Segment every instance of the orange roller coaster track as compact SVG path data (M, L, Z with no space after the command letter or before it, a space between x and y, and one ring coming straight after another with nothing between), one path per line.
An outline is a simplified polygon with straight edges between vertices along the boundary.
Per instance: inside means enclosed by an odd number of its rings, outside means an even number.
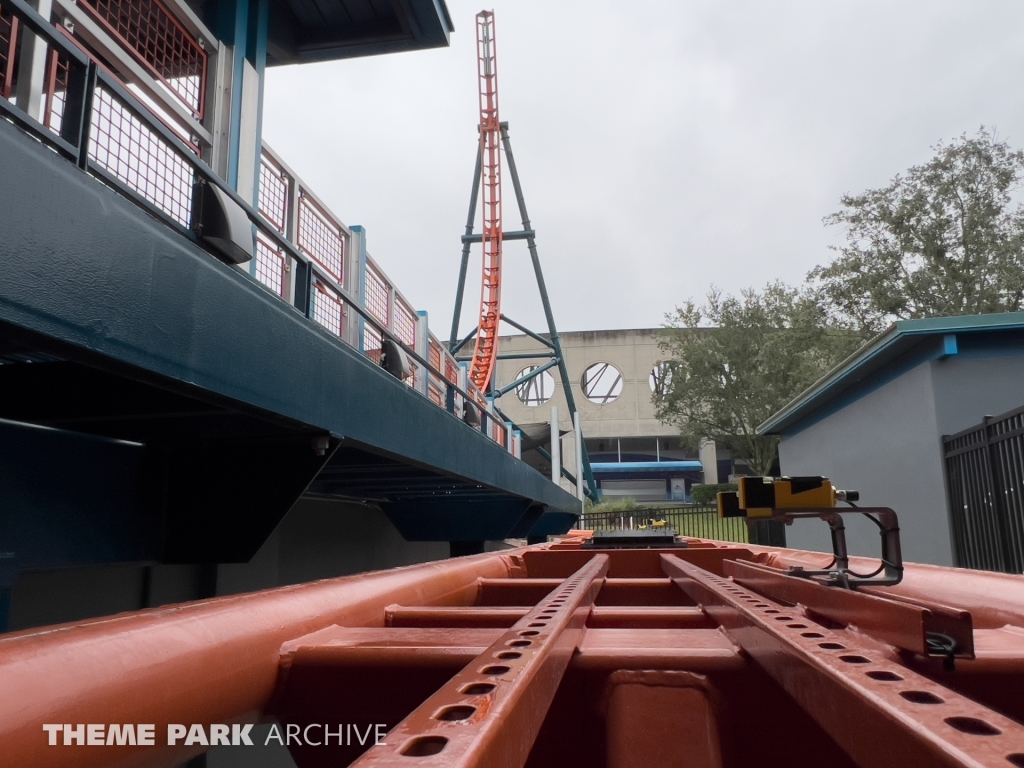
M482 162L483 220L482 234L483 266L480 317L469 377L480 390L486 392L494 370L497 354L498 327L500 322L501 270L503 236L501 194L501 142L498 103L494 13L485 11L476 15L480 119L480 155Z

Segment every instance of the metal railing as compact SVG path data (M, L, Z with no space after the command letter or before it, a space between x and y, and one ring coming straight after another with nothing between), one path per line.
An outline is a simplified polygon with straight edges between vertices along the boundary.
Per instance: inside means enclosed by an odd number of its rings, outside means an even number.
M380 363L381 341L391 339L406 352L415 371L409 386L456 417L467 422L512 453L518 452L512 431L479 390L467 383L464 370L426 329L417 330L420 317L372 261L365 258L360 270L374 270L389 295L388 313L382 318L364 306L364 291L344 263L350 252L351 232L271 153L267 169L259 169L259 211L229 186L178 135L99 63L22 0L0 0L7 50L13 53L16 44L6 39L27 29L46 45L48 61L56 61L60 84L49 89L42 123L9 98L0 98L1 115L164 221L168 225L203 248L208 249L200 234L195 190L203 185L216 185L242 209L253 225L254 253L252 276L284 301L375 363ZM429 362L431 339L440 351L440 366ZM9 67L4 68L0 92L10 92ZM362 339L371 334L378 343L367 349Z
M986 417L981 424L951 436L943 436L944 462L954 561L955 566L1013 573L1024 573L1024 406L997 417Z
M125 49L131 52L140 63L199 119L203 118L205 109L208 62L208 53L160 0L78 0L78 4L90 14Z
M676 534L689 537L749 544L749 529L743 518L719 518L715 507L681 507L639 508L621 511L585 513L577 526L581 529L600 531L657 529L663 527L672 528Z

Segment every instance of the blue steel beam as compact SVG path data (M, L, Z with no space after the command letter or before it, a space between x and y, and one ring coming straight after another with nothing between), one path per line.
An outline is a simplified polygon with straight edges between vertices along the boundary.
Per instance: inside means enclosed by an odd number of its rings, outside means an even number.
M482 434L448 414L275 297L241 271L217 261L193 243L8 124L0 122L0 258L10 278L0 283L0 321L48 339L89 364L203 401L216 401L246 415L295 429L326 432L351 445L488 490L494 495L574 511L576 500Z

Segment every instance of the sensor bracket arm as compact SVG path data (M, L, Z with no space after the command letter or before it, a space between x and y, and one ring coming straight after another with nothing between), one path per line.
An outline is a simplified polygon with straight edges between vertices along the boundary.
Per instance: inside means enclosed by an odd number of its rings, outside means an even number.
M851 589L861 586L893 586L900 583L904 572L897 515L891 508L882 507L825 508L817 508L774 510L770 517L755 517L747 518L748 523L769 519L791 525L795 519L818 517L830 525L834 563L827 569L808 570L795 565L786 571L789 575L813 579L823 584ZM865 514L878 525L881 539L881 565L875 574L865 575L856 573L850 569L843 514Z

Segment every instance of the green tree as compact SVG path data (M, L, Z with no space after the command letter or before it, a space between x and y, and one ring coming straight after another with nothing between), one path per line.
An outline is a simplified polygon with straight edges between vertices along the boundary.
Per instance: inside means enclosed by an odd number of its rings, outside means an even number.
M668 316L658 343L668 355L654 399L660 420L679 426L682 437L692 443L708 437L729 447L734 456L748 462L755 473L768 475L777 453L777 437L756 435L756 427L815 381L862 342L862 335L830 324L826 312L816 301L795 289L777 281L761 291L747 289L738 297L726 296L713 287L702 306L690 301Z
M1005 141L998 141L994 132L982 127L975 138L964 135L947 145L941 143L934 147L936 156L927 164L910 168L904 177L897 175L887 187L841 197L842 210L825 218L825 224L845 227L846 245L834 248L838 255L827 265L816 268L807 276L830 313L875 333L894 320L1020 310L1024 293L1024 206L1013 203L1012 194L1020 185L1024 168L1024 152L1012 150Z

